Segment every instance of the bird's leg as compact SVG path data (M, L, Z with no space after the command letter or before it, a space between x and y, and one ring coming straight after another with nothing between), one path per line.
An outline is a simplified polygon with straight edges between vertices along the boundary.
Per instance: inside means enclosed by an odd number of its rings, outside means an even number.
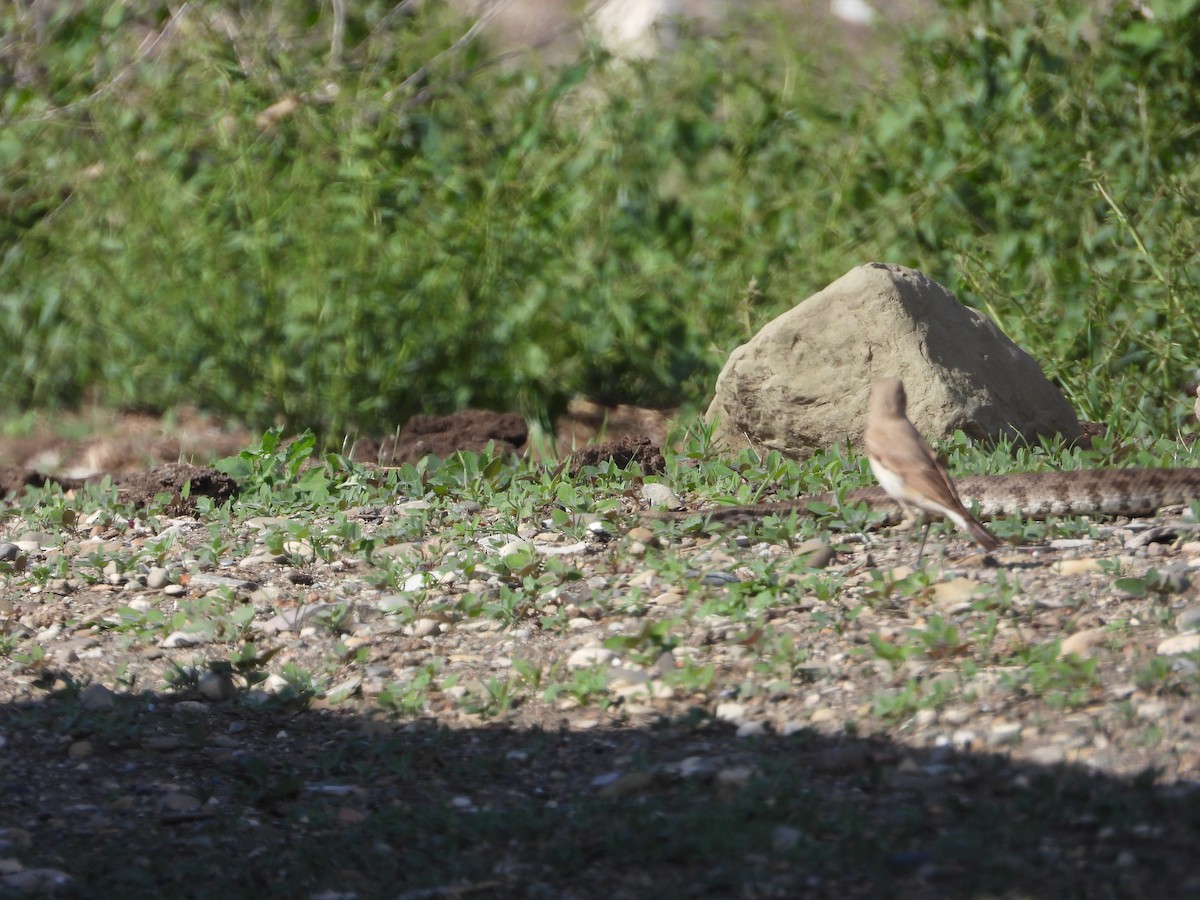
M923 556L923 552L931 525L931 519L927 516L923 516L924 527L923 527L921 540L918 553L914 567L919 567Z

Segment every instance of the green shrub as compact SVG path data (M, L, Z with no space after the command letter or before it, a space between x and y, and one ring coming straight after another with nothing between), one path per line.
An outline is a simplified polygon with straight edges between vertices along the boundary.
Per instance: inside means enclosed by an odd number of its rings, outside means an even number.
M646 403L704 403L725 354L764 322L859 263L878 259L918 266L988 312L1058 380L1082 412L1132 431L1173 431L1187 405L1182 391L1200 354L1189 275L1197 254L1196 75L1200 36L1194 1L1159 4L1153 21L1120 4L1104 19L1087 4L946 3L945 14L908 41L904 65L875 91L856 89L753 20L718 36L689 38L682 50L655 64L616 64L589 48L571 66L493 65L483 43L457 44L464 26L430 3L415 17L389 16L393 3L350 4L343 64L329 63L329 6L294 2L204 5L173 21L164 3L134 19L124 5L61 4L41 32L16 6L0 12L0 85L8 85L0 100L0 378L10 405L74 403L90 393L113 405L165 408L186 400L260 426L312 427L335 437L350 430L386 431L416 411L442 412L468 405L553 413L574 393ZM138 51L144 32L166 27L152 54ZM258 117L286 97L299 103L269 122Z

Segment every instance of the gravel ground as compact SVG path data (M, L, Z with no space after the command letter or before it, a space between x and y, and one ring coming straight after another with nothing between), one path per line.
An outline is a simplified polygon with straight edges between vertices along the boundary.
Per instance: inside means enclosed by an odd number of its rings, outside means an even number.
M1190 573L1200 562L1200 534L1180 516L1090 524L1082 537L1041 541L984 557L949 533L931 541L922 570L912 571L915 543L903 532L796 543L775 529L707 535L638 523L634 491L609 519L531 515L420 496L303 517L222 513L99 507L48 528L10 517L0 535L0 663L0 891L67 896L487 896L638 897L673 889L687 896L1183 896L1200 890L1192 858L1199 825L1200 611ZM346 553L332 537L351 534L358 550Z

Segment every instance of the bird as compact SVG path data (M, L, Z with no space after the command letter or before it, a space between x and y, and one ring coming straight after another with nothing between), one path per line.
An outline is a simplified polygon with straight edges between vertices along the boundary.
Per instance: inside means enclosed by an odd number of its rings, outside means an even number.
M986 551L996 550L1003 543L970 514L963 505L945 466L906 415L907 399L902 380L896 377L879 378L871 384L867 424L864 439L869 464L881 487L907 511L917 510L925 515L925 529L917 559L921 558L929 527L929 515L946 518L965 531Z

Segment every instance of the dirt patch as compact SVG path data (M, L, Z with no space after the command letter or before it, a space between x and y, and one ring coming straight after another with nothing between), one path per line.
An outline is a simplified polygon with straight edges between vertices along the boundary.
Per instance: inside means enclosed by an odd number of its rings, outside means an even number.
M61 477L77 479L136 471L158 464L173 463L182 460L204 463L235 454L252 443L257 435L247 430L220 422L212 416L185 408L164 415L98 410L88 412L41 414L20 433L0 436L0 464L27 472L51 473Z
M647 437L635 438L630 437L582 449L569 456L569 471L572 477L577 476L586 467L593 467L605 461L611 460L620 468L624 468L634 461L638 462L644 474L661 474L665 472L666 463L660 447L656 445Z
M16 466L6 465L0 465L0 498L19 495L27 487L43 487L47 481L47 477L35 471Z
M237 482L215 469L183 463L171 463L121 477L118 482L121 498L139 507L146 507L162 494L170 494L172 498L167 505L168 511L177 512L194 509L197 497L209 497L218 505L231 498L238 490ZM184 487L188 486L188 495L184 496Z
M352 459L361 462L376 462L382 465L396 465L416 462L428 455L445 458L459 451L482 452L491 441L498 453L521 452L528 441L528 429L524 419L516 413L498 413L482 410L464 410L445 416L417 415L412 417L397 434L383 439L363 438L357 442L351 454Z

